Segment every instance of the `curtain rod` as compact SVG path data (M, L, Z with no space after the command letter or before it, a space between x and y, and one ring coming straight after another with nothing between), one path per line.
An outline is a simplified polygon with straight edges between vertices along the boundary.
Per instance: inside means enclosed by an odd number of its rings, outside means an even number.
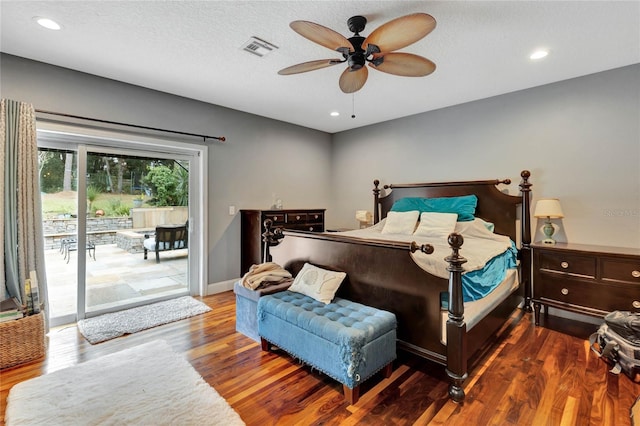
M36 109L35 112L44 114L53 115L84 120L93 121L102 123L119 125L155 131L189 136L200 137L206 142L207 139L214 139L223 142L227 141L225 137L221 137L198 134L184 132L164 129L132 124L118 122L100 119L91 118L63 113Z

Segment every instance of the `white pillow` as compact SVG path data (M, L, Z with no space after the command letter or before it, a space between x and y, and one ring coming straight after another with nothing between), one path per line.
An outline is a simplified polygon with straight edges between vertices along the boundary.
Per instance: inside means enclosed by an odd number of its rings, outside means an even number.
M347 273L326 270L307 263L303 267L296 276L293 283L287 290L297 292L306 295L326 304L329 304L333 299L335 294Z
M455 213L423 212L420 216L420 221L418 226L413 235L419 236L434 237L440 238L441 237L447 238L455 229L458 215Z
M388 212L384 226L381 232L383 234L400 234L411 235L415 230L419 215L419 211L415 210L416 211L398 212L392 211Z
M493 235L494 227L494 223L487 222L480 218L476 218L472 221L464 222L457 222L455 232L463 235L464 236L470 236L474 237L483 238L491 237Z

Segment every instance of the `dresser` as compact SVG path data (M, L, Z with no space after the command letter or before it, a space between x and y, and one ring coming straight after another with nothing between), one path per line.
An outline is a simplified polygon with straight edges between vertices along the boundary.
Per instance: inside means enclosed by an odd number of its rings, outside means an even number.
M564 243L549 245L542 243L533 243L531 246L533 254L533 300L536 326L538 325L541 307L551 307L602 318L607 313L615 310L640 312L640 249Z
M262 240L262 235L265 231L264 226L265 219L270 219L273 223L273 228L278 227L286 229L316 232L324 232L325 228L325 209L288 209L286 210L240 210L241 222L241 277L249 270L251 265L261 263L264 251L264 243Z

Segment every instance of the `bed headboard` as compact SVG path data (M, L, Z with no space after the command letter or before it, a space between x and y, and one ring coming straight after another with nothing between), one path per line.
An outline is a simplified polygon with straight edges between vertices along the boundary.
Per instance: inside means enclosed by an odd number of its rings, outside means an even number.
M510 236L513 241L517 241L518 232L520 231L523 244L530 244L530 189L531 185L529 182L530 172L526 170L521 172L522 180L520 184L521 196L508 195L500 191L497 186L501 184L511 184L511 179L498 180L424 183L398 184L384 185L385 195L381 196L380 181L374 180L374 224L386 217L394 202L405 197L422 197L426 198L477 195L478 201L475 216L495 224L495 233ZM520 219L521 229L518 229L517 219Z

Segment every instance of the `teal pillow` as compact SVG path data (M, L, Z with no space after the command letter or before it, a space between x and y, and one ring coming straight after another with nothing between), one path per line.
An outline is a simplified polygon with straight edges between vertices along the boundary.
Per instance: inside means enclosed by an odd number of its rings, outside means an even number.
M477 204L477 197L474 195L468 195L466 196L451 197L429 198L408 197L397 200L392 206L391 211L403 212L408 211L417 210L421 213L426 212L453 213L458 214L458 222L472 221L475 217L475 212Z

